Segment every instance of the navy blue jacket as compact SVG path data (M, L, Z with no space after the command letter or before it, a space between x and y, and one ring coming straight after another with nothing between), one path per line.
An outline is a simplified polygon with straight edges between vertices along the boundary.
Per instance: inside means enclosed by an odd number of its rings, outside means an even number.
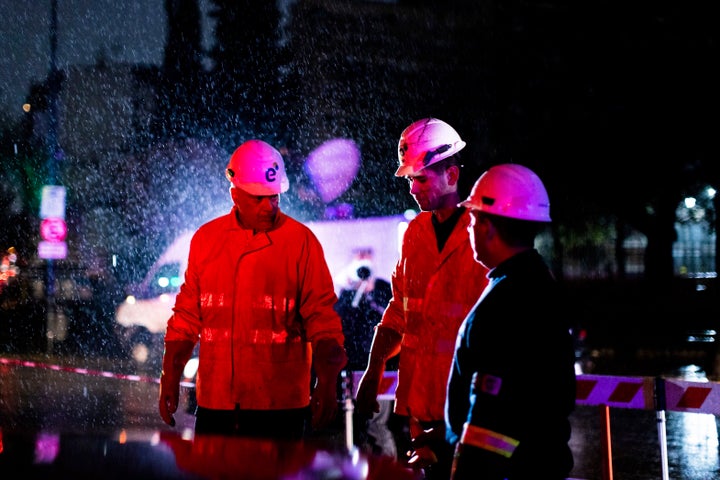
M461 442L455 478L566 478L573 466L572 454L568 444L571 432L569 417L575 406L576 384L573 347L567 303L562 297L562 291L538 252L532 249L510 258L488 273L490 283L460 328L449 380L446 408L447 440L452 443Z

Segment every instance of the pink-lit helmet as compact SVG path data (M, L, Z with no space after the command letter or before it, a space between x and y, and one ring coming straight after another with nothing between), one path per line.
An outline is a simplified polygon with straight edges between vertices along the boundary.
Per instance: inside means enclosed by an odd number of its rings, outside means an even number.
M264 196L285 193L289 187L289 181L285 169L283 158L279 151L261 140L248 140L238 147L231 156L225 172L228 180L235 186L252 195Z
M426 167L436 163L457 153L467 145L452 127L444 121L434 118L425 118L414 122L402 132L398 146L398 157L400 165L394 175L400 177L413 176Z
M551 222L549 197L543 183L537 175L527 167L516 164L501 164L489 168L475 183L468 198L459 204L462 206L495 215L522 220L541 222Z

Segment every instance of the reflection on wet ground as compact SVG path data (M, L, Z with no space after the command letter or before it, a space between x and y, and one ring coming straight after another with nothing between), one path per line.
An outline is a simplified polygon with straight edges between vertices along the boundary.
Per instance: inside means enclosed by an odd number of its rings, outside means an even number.
M344 432L331 432L305 442L292 444L238 438L194 437L192 415L187 411L189 389L181 388L181 407L176 417L178 424L174 429L162 423L157 413L158 385L153 375L142 376L112 375L112 365L84 365L84 370L47 368L54 363L46 359L41 367L25 366L16 362L0 362L0 470L2 478L71 478L75 479L96 478L198 479L202 478L297 479L411 479L419 476L385 457L371 456L345 448ZM625 480L646 480L662 478L662 459L656 411L614 408L610 410L611 464L614 478ZM666 411L668 478L679 480L720 478L720 460L718 454L718 423L715 415ZM571 444L576 462L572 478L603 480L603 465L607 460L602 448L603 413L597 406L578 406L572 417L573 433Z
M81 479L163 479L174 480L231 479L271 480L340 479L354 480L369 479L419 480L420 475L404 468L386 458L364 455L357 450L347 452L311 442L285 442L234 437L204 436L185 438L177 432L147 430L135 432L122 431L119 435L73 434L40 432L33 434L12 433L3 437L4 450L0 455L0 468L4 478ZM11 477L6 477L5 472L13 472Z

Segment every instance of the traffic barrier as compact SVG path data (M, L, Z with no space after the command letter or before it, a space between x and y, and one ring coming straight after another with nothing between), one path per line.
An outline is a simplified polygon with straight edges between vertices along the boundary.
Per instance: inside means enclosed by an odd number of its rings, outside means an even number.
M577 376L576 405L606 405L613 407L640 409L654 409L654 379L650 377L622 377L584 374Z
M695 382L676 379L667 379L662 379L665 385L664 390L665 394L666 410L693 413L705 413L720 416L720 383L716 382Z

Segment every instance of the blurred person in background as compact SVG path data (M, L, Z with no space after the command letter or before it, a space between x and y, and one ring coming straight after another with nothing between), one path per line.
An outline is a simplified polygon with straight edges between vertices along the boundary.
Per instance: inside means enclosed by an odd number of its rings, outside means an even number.
M412 123L401 134L398 147L399 167L394 175L408 179L410 191L421 211L409 224L402 241L401 254L392 277L392 299L375 331L367 367L359 384L356 409L362 414L371 416L380 411L377 397L387 361L399 354L398 384L395 394L394 411L403 426L402 433L397 442L399 453L410 450L411 419L415 428L426 429L444 425L444 410L447 381L459 326L478 298L487 282L485 267L474 261L467 233L469 219L464 207L457 206L460 200L458 188L462 165L459 154L466 144L449 124L436 118L423 118ZM404 460L414 467L422 468L427 479L448 479L452 460L452 451L442 439L429 452L425 450L411 452Z
M448 385L446 438L456 447L452 479L514 480L543 478L560 480L567 478L573 466L573 458L569 443L571 432L569 417L575 406L576 388L573 341L571 337L567 300L534 244L535 238L551 222L549 197L541 179L531 170L518 164L502 164L490 168L476 181L470 196L460 204L469 210L470 225L468 231L475 259L488 269L489 284L461 326L458 336ZM543 371L535 372L528 368L539 362Z
M239 146L231 156L226 170L233 206L230 212L201 226L192 237L187 271L167 326L159 399L159 412L165 423L174 426L182 371L195 346L199 341L199 364L196 382L195 432L199 434L224 434L285 439L301 439L315 429L322 429L334 419L338 411L337 378L347 361L340 318L334 308L337 298L321 245L309 228L283 213L279 206L280 195L290 188L282 156L275 148L260 140L249 140Z
M344 272L339 276L345 279L340 289L336 310L341 317L345 339L345 346L348 357L347 369L350 380L354 371L364 371L366 367L375 327L380 321L392 294L390 284L387 280L373 276L372 251L360 250L356 255L356 259L349 265L356 270L354 275ZM397 458L397 450L393 434L388 425L393 404L392 399L383 399L378 402L381 410L368 421L364 416L356 413L353 417L353 430L357 445L371 453ZM397 370L397 362L393 361L386 367L391 370Z

